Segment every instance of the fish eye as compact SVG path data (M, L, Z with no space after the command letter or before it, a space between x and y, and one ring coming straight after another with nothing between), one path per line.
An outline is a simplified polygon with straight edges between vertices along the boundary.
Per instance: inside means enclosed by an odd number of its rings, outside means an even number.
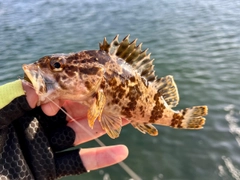
M57 69L61 67L61 64L58 62L56 62L53 64L54 68L58 68Z
M54 60L53 59L50 63L51 69L54 71L62 71L63 69L63 65L64 67L63 62Z

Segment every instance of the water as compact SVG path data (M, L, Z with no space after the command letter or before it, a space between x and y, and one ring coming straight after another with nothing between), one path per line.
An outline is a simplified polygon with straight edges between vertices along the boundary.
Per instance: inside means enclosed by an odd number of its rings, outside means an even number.
M121 38L131 33L131 39L138 38L138 42L144 42L143 47L149 48L155 61L157 74L162 77L170 73L174 76L180 92L180 104L176 109L205 104L209 106L209 115L204 129L199 131L176 130L158 126L159 136L155 137L144 135L129 126L123 128L120 138L113 140L106 136L100 139L108 145L117 144L124 144L129 147L130 155L125 161L143 180L158 180L162 179L171 180L223 180L240 179L240 68L240 3L234 0L224 1L219 0L187 1L168 0L158 1L141 0L137 1L117 1L95 0L49 1L45 0L37 1L16 1L10 0L6 1L0 0L0 85L13 80L23 75L21 67L22 63L29 63L35 61L46 54L75 52L86 49L98 49L98 44L105 36L110 40L118 33ZM65 179L80 179L127 180L132 179L118 166L114 166L79 176L70 177ZM96 142L91 142L82 145L82 147L92 147L97 146Z

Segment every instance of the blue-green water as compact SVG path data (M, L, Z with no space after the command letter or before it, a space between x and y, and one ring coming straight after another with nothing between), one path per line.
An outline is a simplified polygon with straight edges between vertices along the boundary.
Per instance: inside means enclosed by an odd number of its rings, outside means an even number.
M220 0L184 1L175 0L149 1L145 0L131 1L84 0L80 1L74 0L46 1L48 0L30 1L0 0L0 85L13 80L23 75L21 67L22 63L29 63L35 61L46 54L74 52L87 49L98 49L98 44L105 36L110 40L118 33L121 38L131 33L131 39L138 38L138 42L143 42L143 48L149 48L155 61L157 75L162 76L170 74L174 76L178 86L181 100L179 105L176 109L205 104L209 106L209 115L204 129L199 131L179 130L158 126L159 136L155 137L144 135L129 126L123 128L120 138L113 140L106 136L100 139L108 145L121 143L129 147L130 153L125 162L130 167L144 180L158 180L162 179L171 180L223 180L240 179L240 47L240 2L234 0L224 1ZM72 177L67 179L82 179L127 180L131 178L116 164L115 166L95 171L79 176ZM85 147L91 147L98 145L94 142L81 145Z

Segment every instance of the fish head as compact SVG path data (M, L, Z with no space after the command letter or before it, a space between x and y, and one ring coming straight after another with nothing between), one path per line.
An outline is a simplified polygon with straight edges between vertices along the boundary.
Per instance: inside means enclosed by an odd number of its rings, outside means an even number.
M71 62L68 55L52 55L50 56L46 56L31 64L24 64L22 67L25 74L23 78L31 83L36 92L39 96L41 102L47 102L49 98L52 99L65 99L77 101L84 101L95 93L98 89L100 85L103 78L104 72L103 65L97 63L87 61L82 58L78 58L73 61L71 55Z

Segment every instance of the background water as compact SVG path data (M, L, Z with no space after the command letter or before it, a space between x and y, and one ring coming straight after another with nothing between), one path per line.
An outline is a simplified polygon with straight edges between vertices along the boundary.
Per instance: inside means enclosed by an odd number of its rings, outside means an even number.
M80 1L74 0L68 1L64 0L56 1L41 0L37 1L23 0L16 1L10 0L0 0L0 85L13 80L23 75L21 64L35 61L46 54L75 52L86 49L98 49L98 43L106 36L110 41L117 33L122 38L131 33L131 40L138 37L138 42L143 42L143 48L149 48L155 61L157 75L162 76L170 74L174 76L179 89L181 100L179 105L176 109L205 104L209 106L209 115L204 129L199 131L179 130L158 126L159 136L155 137L144 135L129 126L123 128L120 138L113 140L106 136L100 139L109 145L122 143L129 147L130 155L125 161L143 180L157 180L161 179L172 180L219 180L240 179L240 61L240 2L233 0L226 1L218 0L187 1L173 0L151 1L144 0L130 1L84 0ZM116 164L111 167L67 179L82 179L127 180L131 178ZM94 142L81 145L85 147L91 147L98 145Z

